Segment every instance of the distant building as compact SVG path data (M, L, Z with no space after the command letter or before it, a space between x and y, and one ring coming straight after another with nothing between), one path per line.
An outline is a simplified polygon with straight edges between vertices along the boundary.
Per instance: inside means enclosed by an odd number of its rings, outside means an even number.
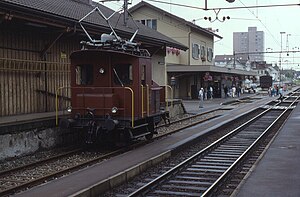
M279 81L280 79L280 75L279 77L280 73L280 70L278 66L277 65L269 67L269 75L272 76L273 81Z
M141 2L130 8L129 10L135 21L139 22L171 38L188 47L188 50L184 51L174 47L167 47L165 52L167 57L163 60L156 60L160 61L160 65L156 67L162 71L153 76L158 84L165 84L159 79L163 79L165 75L167 75L168 81L173 89L173 98L196 99L198 98L198 91L201 87L205 88L206 87L213 86L215 91L220 90L214 94L217 97L221 97L221 77L223 70L217 68L213 66L214 39L215 37L221 39L222 37L214 33L212 30L203 28L195 24L152 5L142 0Z
M277 65L273 66L271 65L273 64L268 64L264 61L259 61L261 62L251 62L251 66L253 70L257 72L257 73L256 77L258 81L259 79L259 77L265 75L272 76L273 81L279 81L280 79L280 71Z
M215 61L215 65L218 66L225 63L226 64L231 61L233 61L234 63L234 58L237 62L238 60L241 64L245 64L247 63L249 59L248 60L248 55L242 54L244 55L216 55L214 61Z
M228 87L241 85L245 78L256 74L255 72L237 68L244 68L244 66L239 64L239 62L235 62L235 67L231 66L215 66L213 61L214 51L214 39L216 38L221 39L222 37L218 35L210 28L203 28L195 24L177 16L171 13L167 12L144 1L141 2L130 8L129 10L132 15L134 20L143 24L175 40L189 48L188 50L184 51L174 47L167 47L165 61L160 61L161 66L157 69L161 69L159 74L153 75L159 85L160 83L159 79L163 79L163 75L167 75L168 83L172 89L172 98L191 99L198 99L198 92L200 88L208 89L208 87L213 87L214 93L214 97L224 97L224 86Z
M242 55L238 53L247 54L249 57L250 62L254 61L264 61L264 53L258 53L264 51L264 32L262 31L257 31L257 27L248 27L248 32L234 32L233 35L233 46L234 54L238 55Z
M249 61L245 61L242 57L234 59L233 55L217 55L215 59L215 66L228 68L231 69L235 69L245 71L245 75L248 71L251 71L251 66Z

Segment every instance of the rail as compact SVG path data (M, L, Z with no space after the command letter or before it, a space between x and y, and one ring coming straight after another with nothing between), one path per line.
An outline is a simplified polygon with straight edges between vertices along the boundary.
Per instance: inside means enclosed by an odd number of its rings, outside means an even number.
M147 99L147 116L149 116L150 112L150 107L149 94L149 86L150 85L146 84L147 94L148 92Z
M131 93L131 105L132 107L131 112L132 120L131 125L133 129L134 125L134 92L131 88L127 87L123 87L126 89L130 91Z
M71 87L60 87L56 90L55 99L55 116L56 126L58 126L58 120L59 106L58 97L59 99L59 91L63 90L61 89L66 89Z
M267 109L255 117L240 126L216 141L212 144L169 170L153 180L127 196L163 195L172 193L175 194L177 189L183 189L187 195L189 189L189 185L181 186L172 185L172 186L163 183L166 179L170 183L176 183L176 177L180 177L180 172L184 172L184 169L189 169L196 168L197 173L200 169L204 176L199 176L196 178L205 182L201 185L199 182L199 193L195 193L191 192L191 194L202 196L212 196L220 182L226 179L228 175L236 166L239 162L245 158L253 147L258 143L280 118L284 114L290 109L299 97L284 110L272 110L272 108ZM206 170L208 172L214 172L214 175L211 175L211 179L216 179L205 187L206 182L205 181L208 175L205 175ZM217 164L218 160L215 157L222 157L226 158L228 162L221 166ZM206 167L206 163L216 163L210 165L215 167ZM204 164L199 163L203 158ZM163 190L158 189L164 185ZM266 115L267 112L272 113ZM152 191L154 193L147 193ZM260 117L265 117L264 119ZM227 149L226 147L231 147ZM223 156L219 155L223 154Z
M147 83L144 87L141 83L141 93L142 91L141 100L141 108L142 108L141 110L142 118L144 118L144 113L146 113L149 117L149 105L148 107L149 101L149 89ZM144 89L146 89L146 112L143 110L145 110L144 107L145 109L144 102Z
M57 87L66 86L70 80L70 76L69 63L64 62L39 61L23 59L1 58L0 56L0 94L1 92L0 101L0 117L5 116L10 116L24 114L47 112L55 112L55 91ZM69 102L66 98L64 102Z
M141 85L141 93L142 91L141 98L141 107L142 109L141 108L142 114L142 119L144 116L144 88L142 84Z
M163 87L166 87L165 92L166 90L166 95L165 99L166 105L166 109L168 109L168 99L167 101L168 97L167 99L168 91L168 87L171 91L169 92L171 92L170 96L171 95L170 101L171 99L171 106L173 106L173 89L170 85L166 85Z

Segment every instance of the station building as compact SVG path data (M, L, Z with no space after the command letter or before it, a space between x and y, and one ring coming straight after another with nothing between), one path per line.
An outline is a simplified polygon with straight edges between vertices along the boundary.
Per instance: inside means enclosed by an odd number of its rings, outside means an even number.
M70 80L70 64L69 57L72 51L81 49L80 41L88 39L86 35L80 26L79 21L97 6L102 12L107 17L111 16L115 11L90 0L53 0L49 1L31 0L1 0L0 3L0 107L0 117L43 112L55 112L55 100L57 88L69 86ZM159 62L163 62L166 54L166 47L179 49L183 51L187 49L187 46L156 31L148 28L140 23L136 24L132 20L128 20L126 25L122 22L123 14L116 13L110 18L110 22L119 36L125 39L131 38L135 31L139 29L134 41L142 44L142 47L148 50L153 60L153 67L159 70L158 72L165 71L165 68ZM102 33L110 33L111 30L105 20L101 18L100 14L95 12L83 21L84 26L94 39L99 39ZM58 95L60 102L69 102L70 96Z
M128 9L135 20L185 45L189 48L187 51L183 51L177 48L171 47L166 47L166 57L164 62L159 62L160 64L164 64L166 67L168 83L172 88L173 91L171 96L175 98L188 99L198 99L198 90L202 87L206 90L209 86L213 86L215 98L224 96L223 87L226 85L230 87L242 82L245 78L247 76L255 74L254 72L234 68L230 68L215 66L213 58L214 54L214 44L215 38L220 39L223 38L210 30L201 27L163 10L143 1Z

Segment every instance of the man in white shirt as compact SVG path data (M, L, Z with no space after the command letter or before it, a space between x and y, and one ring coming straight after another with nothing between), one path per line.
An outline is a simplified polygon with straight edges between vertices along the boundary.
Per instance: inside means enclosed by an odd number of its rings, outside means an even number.
M199 104L199 108L203 108L203 103L204 93L204 89L202 88L200 88L199 92L198 97L200 100Z

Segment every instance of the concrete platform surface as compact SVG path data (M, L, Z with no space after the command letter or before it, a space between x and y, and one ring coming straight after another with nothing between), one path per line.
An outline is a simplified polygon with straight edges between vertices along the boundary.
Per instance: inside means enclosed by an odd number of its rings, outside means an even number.
M300 105L299 103L288 119L271 145L257 165L253 172L248 177L235 196L242 197L252 197L256 196L263 197L296 197L300 196L300 126L299 122L300 120Z
M187 142L193 141L204 134L224 124L229 122L242 115L273 99L274 98L269 97L264 98L252 103L235 108L226 113L222 116L211 120L200 125L196 125L190 128L184 130L184 132L178 132L167 137L155 141L149 144L117 156L103 162L57 179L18 194L15 196L26 197L30 197L46 195L47 197L80 196L95 196L95 194L99 195L99 190L104 187L108 188L122 180L125 180L133 175L137 171L141 170L152 163L172 156L173 151L178 147L180 147ZM214 105L220 106L219 102ZM194 103L198 106L197 102ZM191 105L195 102L192 102Z

